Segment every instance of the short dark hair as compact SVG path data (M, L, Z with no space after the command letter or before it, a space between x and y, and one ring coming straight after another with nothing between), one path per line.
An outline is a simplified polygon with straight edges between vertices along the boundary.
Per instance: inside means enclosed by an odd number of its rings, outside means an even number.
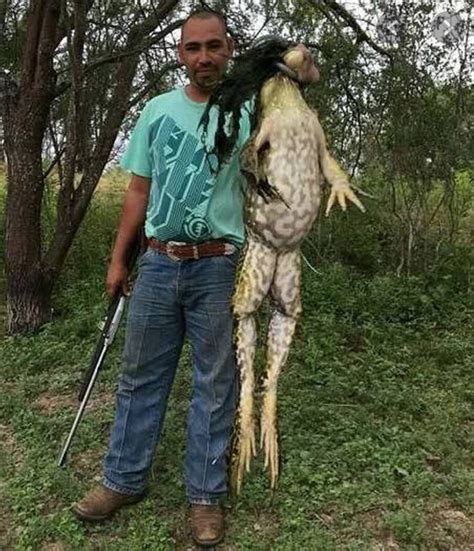
M227 33L227 22L225 16L220 12L211 8L205 7L201 7L195 9L191 11L184 21L182 25L181 29L183 29L186 23L191 19L208 19L214 17L216 18L223 24L225 32Z

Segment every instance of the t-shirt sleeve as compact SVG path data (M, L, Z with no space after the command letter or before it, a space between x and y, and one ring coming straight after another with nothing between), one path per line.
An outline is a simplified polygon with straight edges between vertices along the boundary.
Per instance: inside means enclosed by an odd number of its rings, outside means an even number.
M140 115L132 133L131 137L125 152L121 158L120 165L123 169L142 177L151 178L152 173L149 140L149 134L152 106L149 101Z

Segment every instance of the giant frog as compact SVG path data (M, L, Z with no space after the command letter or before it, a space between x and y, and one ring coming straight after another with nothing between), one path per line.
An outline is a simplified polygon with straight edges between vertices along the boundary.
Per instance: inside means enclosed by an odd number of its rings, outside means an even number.
M355 203L361 210L365 209L351 188L346 174L330 154L316 111L307 104L302 93L302 86L318 80L319 74L308 49L300 44L289 48L278 57L272 55L261 65L268 71L269 63L274 65L273 74L263 82L258 92L258 114L253 132L241 153L241 168L248 181L245 206L246 243L233 298L233 308L236 319L236 355L240 378L240 398L236 425L232 472L234 489L239 493L245 472L249 470L252 456L256 455L256 432L254 410L255 379L254 364L257 336L255 315L264 298L269 295L273 306L267 336L266 372L264 377L260 426L260 446L264 449L265 465L269 469L272 489L276 486L279 474L279 451L277 428L277 384L279 375L287 359L297 320L301 312L300 282L301 278L301 244L310 231L319 211L323 179L330 183L331 189L326 209L327 215L337 200L344 211L348 201ZM229 78L236 82L236 76L231 73ZM246 59L252 59L252 53L248 51ZM257 48L255 58L263 51ZM272 51L267 45L265 52Z

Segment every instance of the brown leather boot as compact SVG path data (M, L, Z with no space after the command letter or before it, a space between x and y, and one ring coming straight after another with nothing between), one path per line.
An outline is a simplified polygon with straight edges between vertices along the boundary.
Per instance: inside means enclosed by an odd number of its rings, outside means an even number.
M129 495L121 494L109 489L102 485L98 485L94 489L84 496L82 500L73 505L73 511L80 519L90 521L97 521L104 520L112 516L114 512L118 510L122 506L136 503L141 500L144 496L143 494L137 495Z
M220 505L209 505L191 504L190 516L192 536L196 544L205 547L211 547L216 545L222 541L224 537L224 513Z

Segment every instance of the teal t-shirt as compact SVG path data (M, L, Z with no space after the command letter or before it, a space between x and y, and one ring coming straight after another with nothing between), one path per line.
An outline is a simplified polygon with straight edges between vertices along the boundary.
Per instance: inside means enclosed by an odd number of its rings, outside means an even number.
M192 101L187 95L184 88L180 88L158 96L147 103L136 124L126 151L121 160L121 167L139 176L151 178L151 186L145 225L145 235L163 241L202 242L211 239L223 239L240 247L244 239L243 210L243 179L239 166L239 152L249 136L249 119L245 108L242 112L238 142L231 160L223 166L217 175L212 173L202 138L202 128L198 126L207 104ZM208 129L208 148L213 141L217 120L217 109L212 109Z

